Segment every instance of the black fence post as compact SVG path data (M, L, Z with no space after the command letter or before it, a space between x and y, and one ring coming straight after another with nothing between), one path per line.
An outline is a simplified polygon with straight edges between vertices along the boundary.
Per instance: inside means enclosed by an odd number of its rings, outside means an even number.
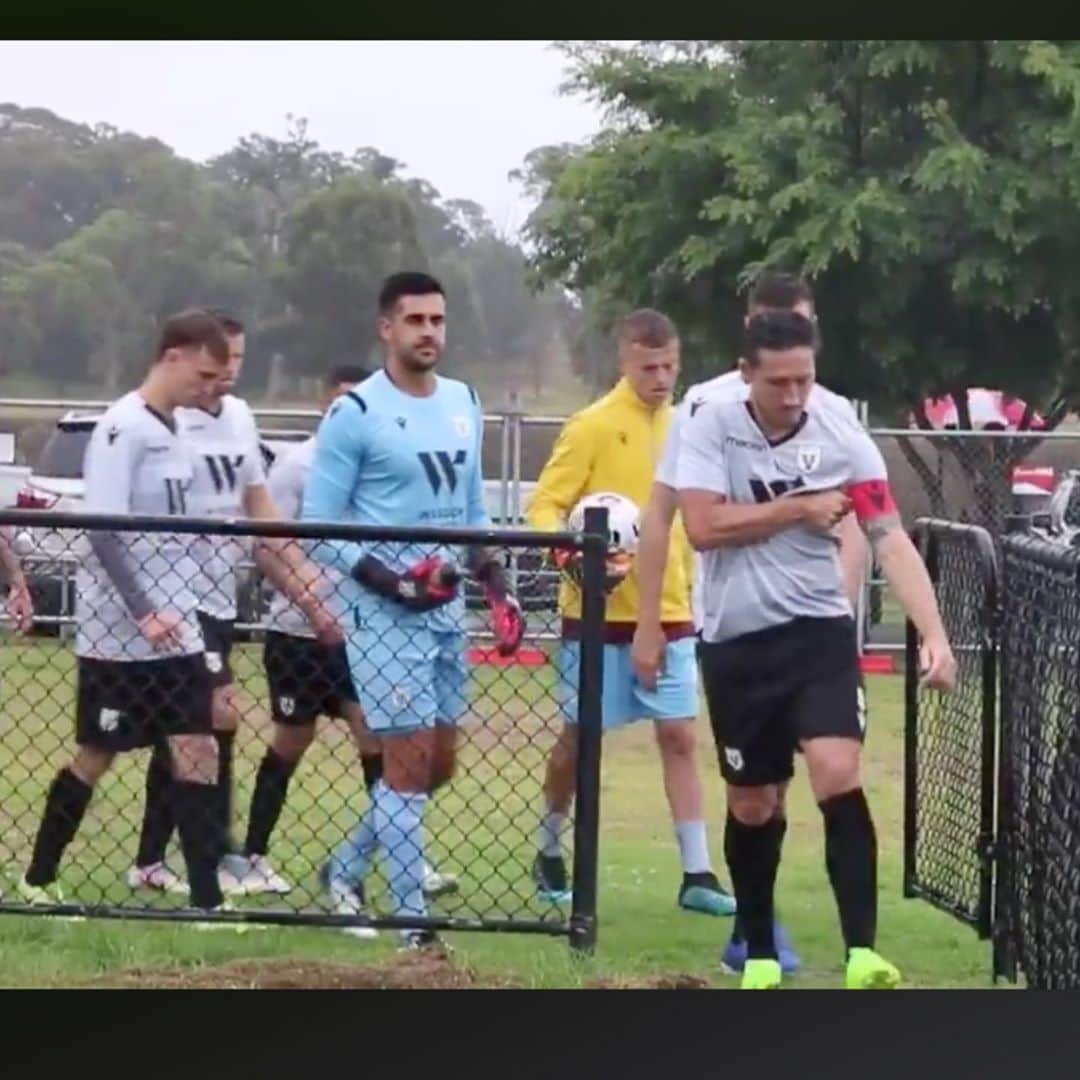
M982 725L980 829L979 844L981 862L979 908L977 931L984 938L992 938L994 920L993 901L997 837L995 809L999 768L997 731L998 679L999 565L992 539L984 532L971 532L971 539L979 558L979 568L983 578L984 605L980 618L981 717Z
M608 528L607 508L590 508L586 510L583 555L582 607L580 650L578 736L572 906L569 937L571 948L580 953L593 953L597 938L597 910L599 811L601 763L604 626L606 599L604 587Z
M904 769L903 844L902 894L906 899L916 896L915 885L917 849L918 807L919 634L909 617L905 622L905 662L904 685L905 708L903 765ZM925 520L919 519L912 531L912 539L922 555L932 582L937 585L937 554L934 534Z

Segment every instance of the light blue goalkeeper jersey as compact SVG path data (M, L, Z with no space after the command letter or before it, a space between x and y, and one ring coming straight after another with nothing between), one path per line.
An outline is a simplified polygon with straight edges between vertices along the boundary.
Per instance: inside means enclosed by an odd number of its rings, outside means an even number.
M476 394L461 381L437 377L435 391L425 398L401 392L384 371L378 372L337 400L321 423L317 433L314 458L304 492L301 519L389 526L489 527L490 520L485 507L481 469L483 417ZM382 542L323 541L312 546L313 557L347 575L361 558L369 553L400 573L433 553L460 562L462 555L455 547ZM448 628L461 626L463 599L426 614L425 621ZM386 603L350 579L343 586L363 611Z

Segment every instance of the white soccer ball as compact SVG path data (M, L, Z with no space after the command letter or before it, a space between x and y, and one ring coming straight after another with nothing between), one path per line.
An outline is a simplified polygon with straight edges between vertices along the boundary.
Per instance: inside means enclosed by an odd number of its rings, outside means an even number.
M640 510L634 502L621 494L610 492L599 492L584 496L573 508L568 516L567 525L571 531L585 531L585 510L594 507L602 507L608 509L609 550L631 556L637 551L640 529Z

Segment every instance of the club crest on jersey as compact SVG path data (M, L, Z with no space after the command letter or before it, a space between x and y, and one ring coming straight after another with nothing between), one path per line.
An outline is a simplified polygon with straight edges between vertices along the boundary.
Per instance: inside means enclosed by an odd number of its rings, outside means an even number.
M452 418L453 429L459 438L468 438L471 430L469 419L465 416L456 416Z
M806 473L812 472L816 470L820 464L821 460L821 450L820 446L814 445L802 445L797 448L797 463L801 472Z

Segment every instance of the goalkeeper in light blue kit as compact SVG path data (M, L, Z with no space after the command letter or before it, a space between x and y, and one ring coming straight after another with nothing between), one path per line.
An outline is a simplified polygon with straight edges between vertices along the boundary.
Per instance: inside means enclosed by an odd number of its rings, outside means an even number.
M349 612L344 621L351 675L370 729L382 741L384 770L368 808L352 836L329 860L329 885L352 887L363 904L363 882L379 850L398 916L426 915L422 886L424 866L422 814L427 798L453 775L457 722L466 709L465 608L460 589L459 552L449 547L388 542L321 541L312 545L313 558L347 574ZM439 282L423 273L400 273L387 278L379 297L379 335L385 350L385 367L338 399L318 429L314 459L304 494L302 519L402 527L487 528L491 524L484 505L481 466L483 416L476 395L466 384L434 374L445 343L445 298ZM525 630L520 608L508 589L503 565L494 550L476 547L464 553L466 570L483 586L500 652L514 652ZM413 930L403 933L406 947L424 947L437 941L432 931Z

